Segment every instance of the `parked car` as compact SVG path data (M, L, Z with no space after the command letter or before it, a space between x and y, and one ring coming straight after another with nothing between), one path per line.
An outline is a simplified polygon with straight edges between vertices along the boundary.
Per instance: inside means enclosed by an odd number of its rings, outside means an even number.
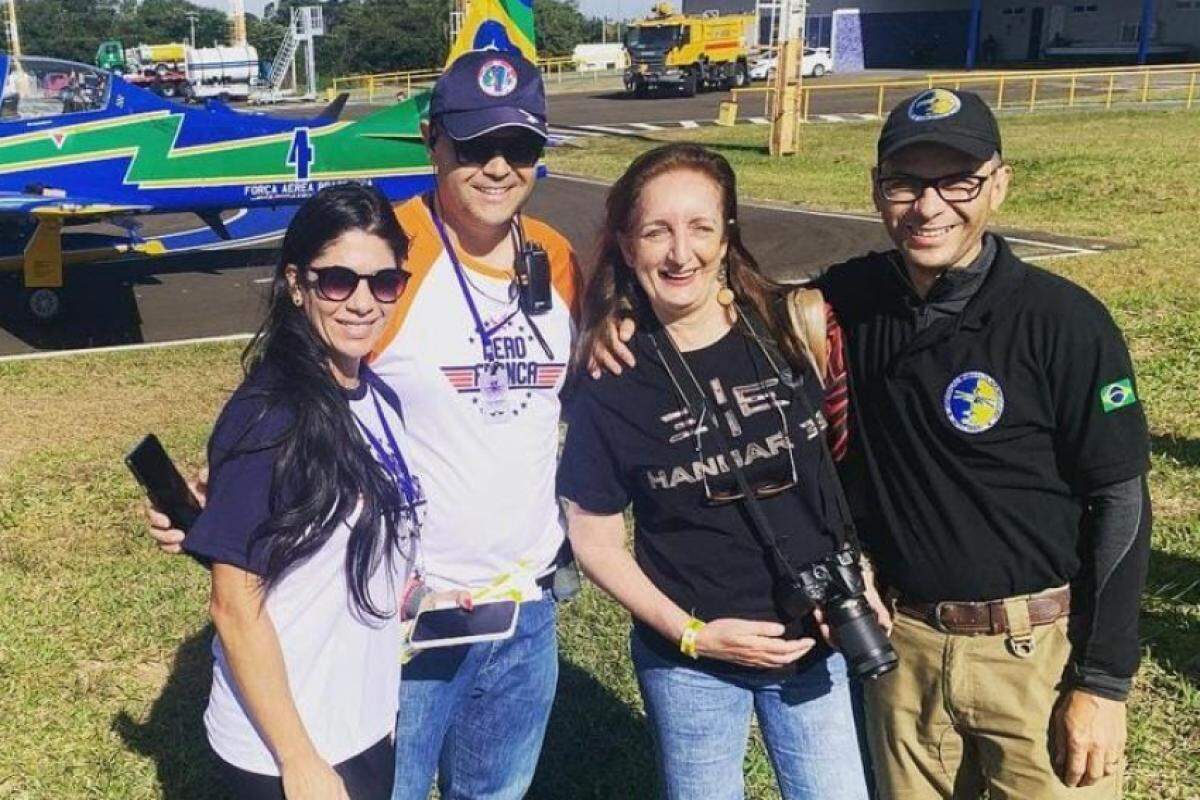
M804 77L821 77L833 71L833 64L830 48L809 48L805 47L802 62L802 73ZM749 73L752 80L768 80L774 77L778 57L773 53L759 57L752 63Z

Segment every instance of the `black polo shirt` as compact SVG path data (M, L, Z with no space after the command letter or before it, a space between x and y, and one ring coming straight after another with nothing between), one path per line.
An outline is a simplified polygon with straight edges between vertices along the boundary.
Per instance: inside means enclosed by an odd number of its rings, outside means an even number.
M1149 468L1148 432L1126 345L1105 307L1080 286L1018 260L1002 238L997 237L997 255L982 286L961 313L919 329L920 308L909 302L897 252L871 254L833 267L818 280L844 328L852 385L855 463L847 477L863 536L887 583L916 601L985 600L1035 592L1069 582L1081 568L1079 534L1085 495L1093 489L1144 474Z

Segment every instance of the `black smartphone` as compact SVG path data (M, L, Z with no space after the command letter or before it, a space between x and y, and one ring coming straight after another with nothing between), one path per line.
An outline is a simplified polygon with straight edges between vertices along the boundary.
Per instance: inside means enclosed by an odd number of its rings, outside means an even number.
M501 639L510 637L515 630L519 607L514 600L476 604L470 611L457 606L452 607L428 609L419 613L415 621L410 641L411 646L415 649L449 646Z
M172 526L187 533L202 509L197 499L155 435L149 434L126 456L125 462L154 505L170 518Z

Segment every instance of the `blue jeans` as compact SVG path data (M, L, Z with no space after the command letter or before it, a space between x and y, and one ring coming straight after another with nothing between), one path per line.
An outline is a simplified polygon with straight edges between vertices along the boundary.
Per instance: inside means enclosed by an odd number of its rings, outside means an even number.
M507 640L427 650L403 667L396 732L396 769L392 800L427 800L436 772L441 800L518 800L525 794L533 778L555 692L558 673L555 603L547 598L521 603L516 632Z
M783 678L741 674L729 677L669 661L649 648L636 630L631 637L633 662L658 752L659 768L668 800L739 800L744 797L743 765L753 708L784 800L865 800L869 798L863 753L856 725L850 683L841 654L815 655L799 673Z

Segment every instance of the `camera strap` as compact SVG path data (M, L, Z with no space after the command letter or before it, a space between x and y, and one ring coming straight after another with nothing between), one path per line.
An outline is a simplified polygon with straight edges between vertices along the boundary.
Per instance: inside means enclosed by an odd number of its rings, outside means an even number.
M846 495L836 468L836 464L825 435L819 435L821 451L819 469L824 475L826 484L831 487L842 523L841 531L835 531L838 547L849 544L858 552L862 552L860 541ZM784 363L782 367L776 364L770 355L773 351L781 361L785 361L778 349L770 339L760 333L755 324L753 313L747 313L739 304L739 319L744 320L747 330L756 341L780 376L781 381L794 388L793 395L798 397L804 408L804 412L810 418L815 418L816 414L803 388L798 386L791 367Z
M783 553L774 531L743 471L731 454L731 448L725 436L717 415L711 415L713 420L711 427L717 446L717 452L724 456L744 497L746 509L759 533L781 572L789 581L799 582L799 574ZM668 353L687 376L692 374L670 335L661 327L656 331L649 334L662 364L696 425L700 426L707 415L707 403L700 388L693 379L685 382L679 380L669 362ZM668 346L662 347L661 338L666 338Z
M664 327L659 326L649 337L665 370L696 424L700 425L707 415L714 421L710 427L720 453L724 456L743 496L745 508L781 572L791 580L797 577L796 570L783 553L776 534L744 472L732 455L730 445L722 429L718 415L708 415L706 400L683 356ZM831 485L842 524L831 529L838 550L848 544L861 553L858 535L823 431L818 437L822 451L819 457L818 474L824 473L824 483ZM787 364L780 364L781 356L778 349L769 347L767 341L759 334L746 311L739 305L739 318L783 383L793 390L792 394L799 399L808 418L816 419L816 414L801 384ZM687 382L679 380L671 361L690 378ZM661 339L666 339L667 347L663 346Z

